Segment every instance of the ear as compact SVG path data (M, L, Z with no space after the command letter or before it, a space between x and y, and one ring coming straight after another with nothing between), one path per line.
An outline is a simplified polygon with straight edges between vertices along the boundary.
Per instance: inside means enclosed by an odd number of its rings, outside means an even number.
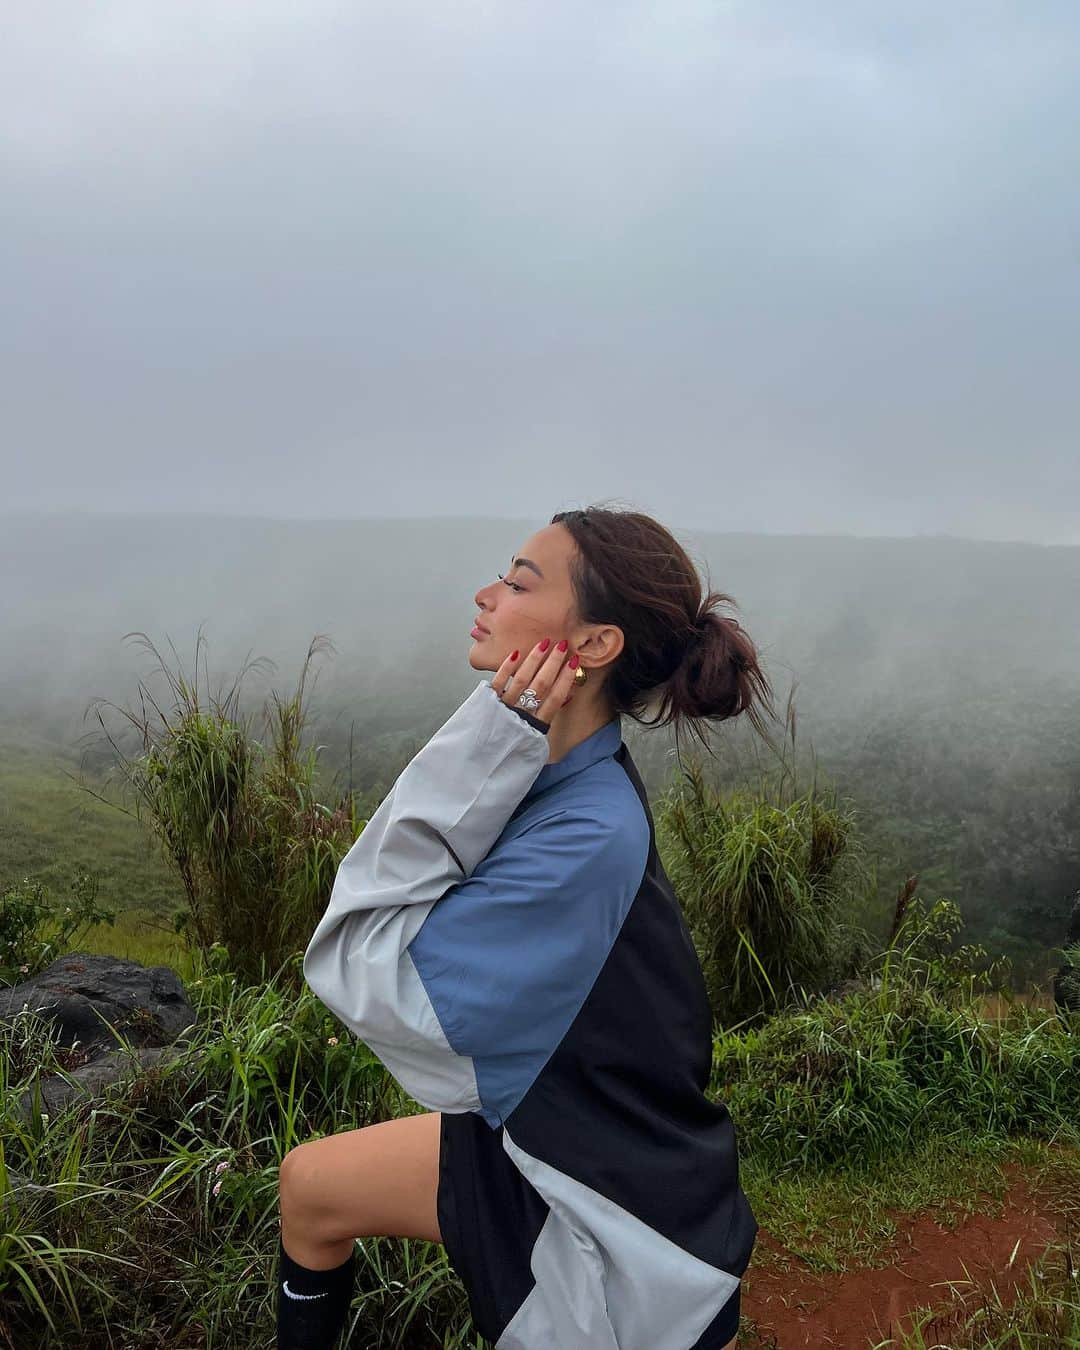
M614 660L624 648L624 636L621 629L612 625L596 626L584 641L578 645L578 650L585 651L599 662L608 662Z

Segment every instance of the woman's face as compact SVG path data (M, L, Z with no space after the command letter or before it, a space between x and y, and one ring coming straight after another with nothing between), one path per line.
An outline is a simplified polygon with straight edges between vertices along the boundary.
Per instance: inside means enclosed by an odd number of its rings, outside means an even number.
M553 645L563 638L568 639L568 656L579 650L579 642L585 643L598 627L577 622L569 568L575 549L573 537L560 523L549 524L527 539L515 555L498 568L504 579L496 578L475 593L477 610L473 617L486 632L473 629L469 660L473 669L495 671L516 648L523 656L545 637L550 637ZM604 627L601 632L610 634L613 630Z

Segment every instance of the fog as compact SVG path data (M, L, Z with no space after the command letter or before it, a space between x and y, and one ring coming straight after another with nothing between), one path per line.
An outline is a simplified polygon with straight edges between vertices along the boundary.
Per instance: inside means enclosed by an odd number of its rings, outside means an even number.
M197 634L206 640L198 665L227 688L246 659L268 658L277 668L249 673L242 690L289 692L315 635L328 637L334 648L319 658L315 698L384 711L424 695L433 699L432 716L481 678L468 663L476 590L490 582L546 516L513 521L482 519L271 521L219 516L159 516L29 516L8 520L0 540L0 564L12 583L0 590L0 694L6 716L49 716L65 739L87 731L82 715L94 696L124 702L159 666L152 653L128 634L142 632L157 647L169 668L194 677ZM733 613L755 640L781 705L794 682L798 704L827 723L865 720L884 710L971 699L978 690L1029 692L1036 688L1080 691L1080 548L931 538L878 539L701 533L667 522L694 559L704 581L734 597Z
M677 527L774 535L951 536L1037 543L1080 544L1077 351L1080 347L1079 80L1076 5L791 3L433 5L115 0L88 7L41 0L8 25L0 49L0 189L2 196L0 359L2 511L173 512L323 520L329 517L542 519L563 504L619 494Z

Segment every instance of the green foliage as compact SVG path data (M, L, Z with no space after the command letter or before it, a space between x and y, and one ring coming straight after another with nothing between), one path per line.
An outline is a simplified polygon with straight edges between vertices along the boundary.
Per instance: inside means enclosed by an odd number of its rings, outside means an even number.
M325 906L338 865L361 830L351 792L330 807L316 799L317 750L302 751L304 685L312 656L320 642L311 645L293 698L282 701L275 693L263 711L269 745L253 737L250 719L238 713L239 678L225 699L209 695L202 706L198 685L172 673L161 663L174 693L173 709L165 713L147 696L154 713L139 715L123 710L142 738L142 753L128 758L112 741L127 791L182 881L188 905L174 915L173 927L192 947L207 952L216 943L225 946L235 973L254 983L283 968L306 943Z
M1073 943L1065 946L1062 950L1062 964L1058 982L1059 995L1065 1009L1075 1012L1080 1012L1080 943Z
M864 838L879 859L884 889L894 891L915 870L927 886L956 898L969 929L993 950L1009 953L1018 976L1026 983L1043 982L1052 967L1068 922L1068 900L1080 876L1080 705L1074 682L1049 680L1034 672L1006 673L994 663L978 675L938 689L923 683L922 675L896 699L885 698L874 685L858 717L848 708L826 717L819 703L813 708L814 725L834 776L859 804Z
M6 887L0 895L0 983L11 985L33 976L48 965L59 955L77 946L87 931L97 925L115 923L116 913L97 905L98 883L96 876L79 867L70 883L70 899L63 905L49 901L45 883L24 878L22 882Z
M0 1028L0 1342L31 1350L76 1341L87 1350L112 1348L120 1329L130 1346L253 1346L267 1343L274 1321L278 1167L286 1151L301 1141L418 1110L368 1049L352 1037L288 969L257 987L241 981L220 944L195 957L197 972L188 987L199 1019L174 1058L117 1085L99 1101L77 1101L53 1118L37 1113L25 1121L14 1108L21 1094L68 1063L68 1052L52 1042L41 1019L23 1016ZM877 986L780 1013L752 1031L717 1033L710 1092L725 1102L737 1126L743 1177L804 1183L858 1163L860 1171L910 1156L928 1140L961 1154L981 1151L985 1141L1030 1136L1076 1144L1080 1111L1080 1028L1020 1008L994 1023L966 1001L989 976L973 970L978 948L961 957L940 950L955 924L955 908L942 901L927 914L911 903L892 945L875 960ZM363 1239L349 1350L465 1350L483 1344L470 1323L465 1297L441 1245L417 1240ZM768 1214L768 1201L750 1193L757 1214Z
M955 1139L959 1148L978 1138L1026 1134L1080 1144L1080 1017L1073 1027L1018 1004L1001 1020L984 1019L976 1001L1000 972L996 962L987 971L975 968L984 954L978 945L947 953L942 947L959 925L956 905L940 899L927 915L917 899L910 907L892 945L871 964L878 972L867 987L837 999L816 999L803 1009L789 1010L742 1036L720 1032L715 1041L711 1089L740 1121L739 1141L777 1174L804 1168L843 1165L845 1159L880 1160L901 1153L930 1138Z
M799 795L792 779L764 780L756 787L720 790L706 782L700 763L693 761L663 798L657 810L657 828L665 870L682 904L702 965L716 1024L727 1027L757 1020L783 1006L803 988L817 989L851 972L871 949L869 936L847 918L865 884L852 812L825 798L815 787Z
M300 1141L413 1112L418 1109L365 1046L350 1037L308 989L296 994L290 972L257 987L240 982L220 946L196 961L199 972L189 988L199 1019L174 1058L112 1087L103 1101L77 1101L53 1118L38 1113L25 1122L15 1109L17 1099L46 1073L65 1067L65 1057L39 1018L21 1017L0 1028L0 1343L36 1350L77 1338L85 1350L112 1348L122 1327L125 1345L263 1345L274 1327L278 1168L285 1153ZM389 1239L363 1240L351 1346L356 1350L402 1350L435 1346L465 1350L480 1344L470 1326L465 1296L440 1244ZM11 1186L9 1172L30 1185Z
M908 891L898 912L895 934L882 952L866 964L866 976L902 982L906 986L930 993L943 1003L953 1007L971 1005L979 994L997 988L1010 967L1009 959L1002 955L989 962L987 952L981 944L965 944L952 951L950 947L964 923L957 903L943 897L938 899L927 913L922 898Z

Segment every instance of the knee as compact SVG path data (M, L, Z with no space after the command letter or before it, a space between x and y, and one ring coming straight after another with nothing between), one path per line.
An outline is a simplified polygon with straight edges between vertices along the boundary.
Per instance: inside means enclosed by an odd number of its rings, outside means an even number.
M311 1141L294 1147L283 1158L279 1168L279 1191L281 1208L294 1218L316 1218L324 1208L320 1198L321 1189L319 1172Z

